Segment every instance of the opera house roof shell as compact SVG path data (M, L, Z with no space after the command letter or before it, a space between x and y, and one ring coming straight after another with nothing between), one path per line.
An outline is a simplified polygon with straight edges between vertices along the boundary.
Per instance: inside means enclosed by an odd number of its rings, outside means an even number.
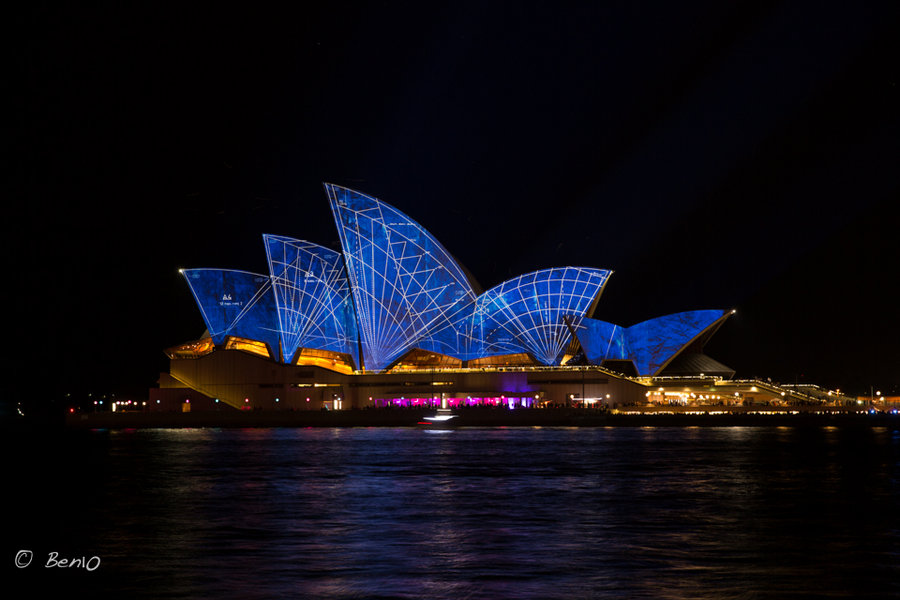
M199 307L214 345L223 348L231 338L258 344L274 360L293 364L304 351L325 351L346 357L357 370L386 371L414 350L445 356L466 364L512 355L523 356L534 365L560 366L579 345L587 362L630 361L638 375L656 375L677 355L694 342L702 344L733 311L701 310L665 316L625 328L590 318L612 271L605 269L569 266L539 270L515 277L481 293L449 252L423 227L391 205L360 192L331 184L324 184L342 245L340 252L305 241L277 235L263 235L269 274L223 269L182 269Z

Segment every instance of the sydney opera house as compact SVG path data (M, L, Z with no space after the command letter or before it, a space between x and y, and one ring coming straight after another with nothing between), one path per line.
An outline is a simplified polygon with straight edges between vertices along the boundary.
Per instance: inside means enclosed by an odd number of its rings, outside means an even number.
M262 236L269 272L255 273L218 268L182 269L207 330L200 339L167 350L171 365L151 399L159 410L215 405L219 408L309 410L402 406L502 405L510 408L548 406L629 406L649 401L678 402L698 393L722 402L746 401L748 390L731 393L732 370L704 354L702 348L733 311L717 309L692 311L658 317L625 327L593 318L611 271L602 268L566 266L529 272L482 291L472 277L426 229L391 205L363 193L331 184L324 184L342 246L337 250L281 235ZM706 381L691 392L685 381Z

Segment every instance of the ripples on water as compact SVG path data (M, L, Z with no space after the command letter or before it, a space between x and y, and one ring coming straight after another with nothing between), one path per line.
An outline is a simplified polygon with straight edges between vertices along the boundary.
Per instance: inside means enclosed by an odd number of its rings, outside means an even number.
M31 587L50 581L127 598L213 597L218 598L674 598L895 597L900 595L900 433L888 428L624 428L468 429L439 433L408 429L213 429L74 432L29 448L35 463L12 473L23 498L10 535L10 559L20 547L34 546L35 554L100 555L103 564L95 573L42 569L39 564L10 574ZM44 510L46 498L57 498L57 508Z

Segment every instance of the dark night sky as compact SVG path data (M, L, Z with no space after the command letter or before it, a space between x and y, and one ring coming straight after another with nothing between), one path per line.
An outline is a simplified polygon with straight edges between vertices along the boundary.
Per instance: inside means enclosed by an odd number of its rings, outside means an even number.
M704 308L738 308L707 348L709 354L736 369L739 377L760 376L868 391L869 386L900 392L897 219L894 209L900 199L900 3L662 2L526 2L370 3L329 2L327 8L288 11L183 7L174 12L120 5L34 9L9 16L12 176L4 239L8 268L6 361L28 386L142 393L167 365L162 349L197 337L205 328L178 267L219 267L266 272L262 233L287 235L339 248L321 181L343 184L384 199L419 221L471 270L485 289L517 274L549 266L591 266L615 269L594 316L625 325L676 311Z

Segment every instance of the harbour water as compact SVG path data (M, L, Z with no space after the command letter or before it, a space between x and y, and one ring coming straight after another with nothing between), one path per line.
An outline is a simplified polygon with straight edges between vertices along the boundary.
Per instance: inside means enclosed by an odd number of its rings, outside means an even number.
M894 427L807 427L465 428L441 432L404 428L161 429L78 431L12 437L8 456L14 457L7 475L15 507L7 512L4 579L14 588L37 592L49 585L63 591L88 590L96 597L143 598L784 598L788 597L883 598L900 596L900 432ZM47 566L52 552L56 559L84 559L74 567ZM28 567L16 568L13 559L25 549L34 555Z

